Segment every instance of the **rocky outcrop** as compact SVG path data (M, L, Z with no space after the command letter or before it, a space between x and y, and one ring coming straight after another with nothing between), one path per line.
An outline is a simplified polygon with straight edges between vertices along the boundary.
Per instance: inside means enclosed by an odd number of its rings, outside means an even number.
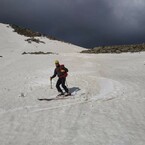
M33 37L31 38L29 38L24 41L27 41L29 43L36 42L37 43L41 43L45 44L45 42L41 41L40 40Z
M55 37L46 35L41 33L32 31L31 29L25 28L12 24L10 26L15 30L13 31L19 33L17 34L23 35L27 37L43 37L41 36L46 37L52 40L57 40Z
M123 45L109 46L105 46L95 47L95 48L82 51L81 53L118 53L129 52L133 52L131 53L136 52L138 52L145 51L145 43L141 44L131 45Z
M39 51L37 52L23 52L22 55L29 54L33 54L37 55L44 54L42 55L51 54L56 54L51 52L45 52Z

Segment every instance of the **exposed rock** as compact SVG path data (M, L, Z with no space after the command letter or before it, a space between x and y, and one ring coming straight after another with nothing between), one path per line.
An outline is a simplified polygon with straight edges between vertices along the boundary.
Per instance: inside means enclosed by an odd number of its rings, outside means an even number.
M33 54L37 55L44 54L42 55L51 54L56 54L51 52L45 52L39 51L37 52L23 52L22 55L29 54Z
M133 52L131 53L136 52L138 52L145 51L145 44L143 43L144 44L129 45L125 45L111 46L103 46L95 47L95 48L82 51L81 53L118 53L129 52Z
M35 32L27 28L24 28L13 24L9 25L15 30L13 31L19 33L17 34L23 35L27 37L43 37L41 36L46 37L52 40L59 40L54 37L43 34L39 32Z
M28 41L28 43L34 42L38 43L42 43L45 44L45 42L41 41L40 40L33 37L31 38L29 38L24 41Z

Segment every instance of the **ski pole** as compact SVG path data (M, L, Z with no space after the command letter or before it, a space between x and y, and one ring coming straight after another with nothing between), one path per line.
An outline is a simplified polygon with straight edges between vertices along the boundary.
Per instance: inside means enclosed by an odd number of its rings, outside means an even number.
M53 89L52 86L52 78L50 81L50 88Z

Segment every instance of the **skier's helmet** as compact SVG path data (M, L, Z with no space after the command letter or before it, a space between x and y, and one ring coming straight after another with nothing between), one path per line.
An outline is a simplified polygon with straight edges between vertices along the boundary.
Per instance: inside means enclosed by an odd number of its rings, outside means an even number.
M55 64L59 64L59 61L57 60L55 60Z

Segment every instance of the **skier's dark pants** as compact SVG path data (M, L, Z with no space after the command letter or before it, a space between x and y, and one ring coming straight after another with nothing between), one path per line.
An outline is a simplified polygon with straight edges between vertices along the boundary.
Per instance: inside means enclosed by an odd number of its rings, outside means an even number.
M60 84L62 86L66 93L67 92L68 94L68 89L65 85L66 78L60 78L57 80L56 87L59 93L60 91L62 93L63 92L61 88L60 89Z

